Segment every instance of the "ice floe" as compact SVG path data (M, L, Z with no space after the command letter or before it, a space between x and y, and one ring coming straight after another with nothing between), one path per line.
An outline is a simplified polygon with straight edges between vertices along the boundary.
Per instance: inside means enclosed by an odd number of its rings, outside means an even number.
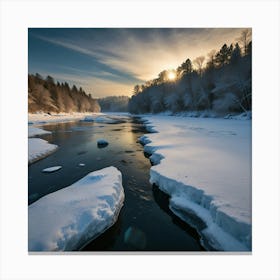
M42 172L47 173L51 173L59 170L63 167L61 166L52 166L54 167L49 167L42 170Z
M115 223L123 204L124 198L124 192L122 184L122 176L119 170L114 167L109 167L96 171L92 172L70 186L47 195L39 199L28 207L28 245L29 251L67 251L80 249L90 241L94 239Z
M28 163L30 164L45 157L55 151L58 147L57 145L51 144L49 143L45 140L37 138L29 138L28 141Z

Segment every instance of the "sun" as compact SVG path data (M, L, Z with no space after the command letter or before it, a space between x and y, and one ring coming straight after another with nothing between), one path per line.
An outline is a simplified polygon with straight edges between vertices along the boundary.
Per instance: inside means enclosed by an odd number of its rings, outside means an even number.
M168 80L173 81L176 79L176 73L173 71L169 71L167 75L168 79Z

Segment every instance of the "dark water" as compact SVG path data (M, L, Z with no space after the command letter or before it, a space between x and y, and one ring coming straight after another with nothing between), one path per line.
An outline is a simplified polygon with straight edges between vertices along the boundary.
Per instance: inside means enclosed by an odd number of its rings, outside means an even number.
M78 122L50 124L41 127L46 130L52 131L52 135L45 135L40 137L60 146L58 150L52 155L29 166L29 174L28 178L29 188L29 204L45 195L70 185L90 172L109 166L115 166L122 172L125 195L125 201L117 222L109 229L99 237L81 249L87 251L198 251L203 250L199 242L199 237L195 230L175 216L168 208L169 197L157 188L149 183L149 177L150 161L144 156L142 145L137 142L138 137L146 133L145 129L139 119L131 118L122 123L112 124L105 124L88 122ZM63 168L53 173L42 173L42 169L60 164ZM106 148L97 148L97 141L100 137L105 139L110 143ZM86 166L79 166L80 162Z

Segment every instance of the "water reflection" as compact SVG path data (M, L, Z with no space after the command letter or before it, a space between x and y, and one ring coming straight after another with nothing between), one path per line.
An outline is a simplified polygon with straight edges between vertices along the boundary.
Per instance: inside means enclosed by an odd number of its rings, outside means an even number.
M129 245L133 247L136 250L142 250L146 248L146 242L147 244L146 238L146 234L142 231L137 228L133 227L129 227L125 232L124 238L124 242Z

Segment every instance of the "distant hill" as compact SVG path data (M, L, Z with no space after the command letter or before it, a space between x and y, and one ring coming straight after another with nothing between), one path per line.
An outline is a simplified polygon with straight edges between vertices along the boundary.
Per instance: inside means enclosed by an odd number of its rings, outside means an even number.
M107 97L98 99L99 104L102 112L127 112L128 110L129 97L127 96L111 96Z
M47 112L57 112L55 113L63 112L100 112L100 107L97 100L93 98L90 94L88 96L82 88L77 89L77 88L74 84L72 88L69 87L68 83L55 83L54 79L49 75L45 80L38 74L34 75L28 75L28 112L32 113L40 111Z

